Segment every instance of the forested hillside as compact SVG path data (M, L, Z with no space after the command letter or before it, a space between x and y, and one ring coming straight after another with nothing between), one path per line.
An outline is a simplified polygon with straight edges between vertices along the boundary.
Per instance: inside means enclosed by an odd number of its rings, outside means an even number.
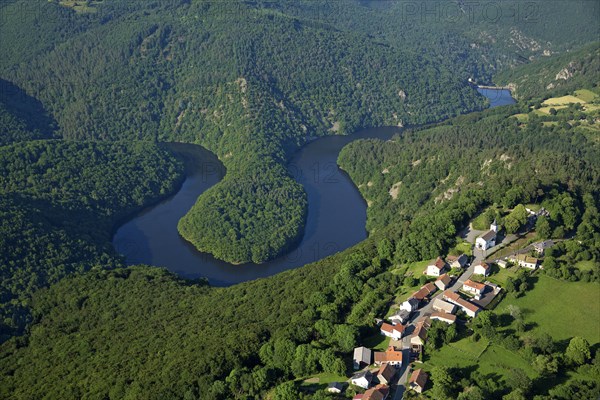
M598 87L600 71L600 42L596 42L579 50L537 61L504 71L495 76L495 81L502 85L510 85L514 87L514 93L517 98L524 99L541 98L542 96L551 97L551 95L564 95L580 88L589 87Z
M453 0L432 2L394 1L202 1L198 0L104 1L9 0L0 3L0 268L0 397L8 399L64 398L109 399L324 399L324 390L309 394L298 383L316 373L349 376L352 349L379 332L373 321L384 316L390 303L418 289L419 281L405 271L405 264L444 255L457 244L457 232L490 206L521 209L529 202L545 207L549 214L537 228L542 236L561 240L544 262L543 281L521 276L506 287L511 296L551 280L554 288L570 280L597 286L600 254L600 153L598 133L597 45L565 53L598 38L598 2L532 2L490 1L481 6ZM229 262L266 261L284 252L301 236L306 214L305 191L284 168L291 154L312 137L349 133L362 126L433 124L408 130L388 141L368 140L351 143L338 159L368 201L368 240L324 260L270 277L225 288L211 288L204 280L188 281L155 266L126 266L109 242L115 225L130 214L174 192L184 179L184 166L160 143L177 141L202 144L219 156L227 168L227 177L204 194L179 225L180 233L197 247ZM575 400L598 397L599 355L594 342L595 364L585 356L579 371L562 362L551 375L540 374L520 388L504 374L483 376L476 368L458 369L445 397L498 399ZM522 349L541 370L568 348L566 341L547 340L543 351L537 337L508 328L489 335L499 345ZM458 116L487 106L466 79L489 83L497 71L515 67L495 81L514 82L530 102ZM589 102L542 107L538 99L582 89ZM547 90L547 78L566 63L578 66L572 77ZM480 320L460 329L488 335ZM566 338L582 334L572 325L559 322ZM528 295L510 300L528 302Z
M580 112L574 123L568 109L555 116L540 117L526 124L519 123L517 117L507 118L527 108L527 105L518 105L457 118L433 128L409 130L387 142L378 140L356 141L345 147L339 157L339 165L348 172L370 204L367 226L369 230L377 230L403 219L410 219L422 205L443 203L460 192L481 186L488 201L512 207L520 202L533 202L554 189L569 189L597 194L600 171L597 135L586 135L587 129L569 125L587 124L586 115ZM509 192L499 189L508 183ZM568 127L568 138L565 138L565 123Z
M268 196L256 181L268 185L271 192L297 194L301 191L282 166L289 154L309 137L351 132L360 127L431 122L483 107L483 100L466 81L470 76L487 82L496 68L513 65L547 51L558 51L592 39L596 5L585 2L543 8L542 2L524 10L518 3L495 2L486 8L464 9L464 5L451 1L432 2L433 11L408 2L393 2L382 8L375 2L213 2L178 0L133 3L120 0L81 3L18 0L2 4L3 15L12 15L0 26L3 54L0 75L40 101L57 122L57 135L71 139L154 139L200 143L217 154L228 167L228 176L199 202L181 224L181 233L198 247L231 262L262 261L273 258L301 236L306 205ZM558 14L565 23L576 22L585 28L567 33L541 22ZM210 230L217 227L228 234L228 240L211 237ZM221 212L207 197L222 201ZM501 18L489 18L490 6ZM249 187L240 191L238 182L243 181ZM284 205L284 214L271 211ZM237 206L242 212L231 212Z
M27 142L0 147L0 230L0 294L2 318L0 325L1 341L10 335L21 332L28 319L28 299L38 289L57 282L66 275L87 270L93 267L110 268L123 265L121 257L116 254L110 243L113 226L123 217L172 192L182 180L183 168L169 154L150 143L99 143L59 141L54 140Z
M598 185L600 173L598 142L558 124L550 128L531 122L524 124L511 117L520 105L453 119L437 127L408 131L390 141L358 141L346 147L339 160L359 184L372 179L371 191L362 186L365 197L374 201L370 215L370 226L378 231L359 245L317 263L265 279L224 288L210 288L201 283L183 281L162 270L143 266L111 271L100 270L61 280L57 285L37 292L32 303L34 322L26 342L16 337L2 345L2 396L19 399L45 395L67 398L85 395L90 398L181 398L220 399L264 398L269 389L292 378L302 378L321 371L346 375L352 347L374 333L373 323L399 291L403 293L418 285L418 280L390 272L401 262L442 254L455 244L456 232L492 201L510 205L530 200L543 201L551 212L551 228L574 234L591 257L598 260ZM512 389L503 378L492 386L484 385L474 372L460 371L465 380L458 385L478 386L488 399L500 399ZM529 393L549 400L548 391L557 384L541 380ZM396 200L384 201L390 195L387 183L404 180ZM281 390L296 399L311 397L298 391L294 384L286 383ZM587 279L598 280L597 270ZM598 390L591 383L590 394ZM558 386L563 394L569 388Z

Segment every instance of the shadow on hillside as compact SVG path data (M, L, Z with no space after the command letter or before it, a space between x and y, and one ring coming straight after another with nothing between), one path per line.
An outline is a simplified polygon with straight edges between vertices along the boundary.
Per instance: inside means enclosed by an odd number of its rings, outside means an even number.
M34 132L37 131L46 138L51 138L57 126L57 123L39 100L29 95L21 88L11 82L4 79L0 79L0 106L16 117L24 122L27 130Z

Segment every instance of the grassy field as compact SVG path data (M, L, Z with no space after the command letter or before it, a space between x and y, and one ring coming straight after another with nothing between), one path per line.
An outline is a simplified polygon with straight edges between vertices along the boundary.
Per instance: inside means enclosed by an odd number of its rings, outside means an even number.
M382 351L386 350L389 345L390 338L378 333L374 335L366 338L362 342L362 346L369 348L375 351Z
M500 303L497 309L502 310L510 304L520 307L525 317L525 323L534 323L533 332L545 332L549 334L556 340L566 340L576 336L585 337L592 345L600 343L600 285L596 283L570 282L561 281L542 275L538 275L538 279L533 289L529 291L522 297L517 299L509 295Z
M430 370L435 366L441 366L461 368L473 368L485 375L498 375L504 378L511 368L522 368L532 379L536 376L529 364L518 353L507 350L502 347L489 343L486 339L482 339L477 342L473 342L470 338L465 338L453 343L444 346L440 349L431 353L423 365L426 370Z
M577 97L570 95L565 96L552 98L550 98L546 100L541 104L546 105L551 105L560 106L569 104L574 103L585 103L587 102Z
M520 122L528 122L529 118L529 115L524 113L519 113L521 114L514 114L513 117L514 117Z
M500 285L501 287L504 286L508 277L514 277L517 275L517 271L521 268L519 266L515 266L508 268L503 268L497 266L493 267L493 274L489 276L485 279L493 283Z
M538 109L537 109L533 111L539 115L550 115L550 109L554 108L556 110L567 108L569 106L563 105L561 106L550 106L542 107Z
M304 391L313 392L318 390L325 389L329 383L334 382L345 382L349 379L344 376L340 376L332 373L321 373L307 379L303 380L300 386Z
M599 96L593 92L589 90L585 89L583 89L575 91L575 96L580 99L586 102L591 102L598 98Z
M472 244L459 238L458 241L460 241L450 252L458 255L461 254L465 254L468 256L472 256Z
M586 271L594 269L594 261L590 260L588 261L580 261L576 263L575 267L582 271Z

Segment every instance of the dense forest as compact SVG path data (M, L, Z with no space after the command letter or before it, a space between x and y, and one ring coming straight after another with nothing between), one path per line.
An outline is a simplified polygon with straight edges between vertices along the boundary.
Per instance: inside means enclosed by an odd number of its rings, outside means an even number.
M308 394L298 382L319 372L347 377L352 348L378 332L374 324L400 296L416 290L421 282L403 272L406 264L448 253L457 243L456 233L478 214L498 207L512 210L499 220L506 230L519 229L525 204L538 203L550 212L535 225L538 237L561 239L544 261L543 279L598 285L600 250L598 111L575 104L540 112L543 98L581 88L597 93L597 44L566 53L597 38L598 3L584 1L563 3L490 1L481 6L447 0L420 4L410 1L289 2L164 0L139 2L121 0L87 1L8 0L1 4L0 48L0 397L10 399L53 398L121 399L324 399L324 391ZM176 191L185 174L180 154L162 142L199 143L214 152L228 169L225 178L202 196L178 226L182 235L197 247L229 262L262 262L281 254L301 236L307 209L304 191L284 167L291 154L312 137L349 133L363 126L435 124L410 128L389 141L359 140L344 148L338 159L368 201L368 240L321 261L267 278L223 288L209 287L203 279L191 282L154 266L127 266L109 243L114 227L128 216ZM486 377L474 368L451 372L438 368L432 375L435 398L569 400L598 397L600 368L599 346L576 337L567 342L531 337L522 319L500 310L477 319L453 334L437 325L432 331L431 350L460 336L482 337L524 354L540 375L531 381L520 370ZM466 81L515 83L529 103L482 111L487 104ZM523 273L506 283L507 298L526 297L541 277ZM547 89L546 78L575 62L572 81ZM574 266L581 261L591 262L588 271ZM496 75L499 70L515 67L514 72ZM509 319L509 329L495 329Z
M271 395L278 399L311 398L288 380L322 372L346 375L349 367L349 354L355 345L374 333L373 318L381 314L398 291L412 290L420 281L391 272L401 262L442 254L455 244L457 230L493 201L512 207L520 202L543 201L550 213L550 233L562 229L564 235L572 232L591 258L598 259L598 218L598 144L562 127L545 128L542 124L519 124L512 116L521 106L517 105L457 118L437 126L407 131L389 141L357 141L345 148L339 160L359 185L378 175L385 176L367 190L362 186L365 197L375 200L369 212L370 228L376 231L365 242L322 261L269 278L225 288L209 288L202 282L183 281L164 270L142 266L110 270L98 269L68 278L33 294L31 333L25 338L14 337L2 346L2 396L25 399L42 394L66 398L197 398L201 399L262 398L275 387ZM500 399L514 390L545 400L560 392L562 399L576 399L582 388L573 389L573 382L558 387L541 378L539 384L520 389L517 383L503 378L493 385L474 372L460 371L461 384L436 389L450 397L458 395L461 385L476 386L486 399ZM400 177L419 198L399 194L394 205L380 206L378 194L390 198L387 174L390 184ZM495 339L513 348L526 339L504 333ZM482 319L469 328L478 335L492 335ZM569 248L557 249L553 257L561 263L568 263ZM586 379L586 390L596 394L598 387ZM462 175L460 189L450 191ZM390 173L380 174L386 166Z
M427 123L483 107L483 100L467 82L469 77L488 82L496 68L517 64L546 51L559 51L594 39L594 5L587 2L545 7L535 2L526 10L517 3L497 2L468 11L467 23L459 23L465 6L448 1L432 3L433 9L414 8L414 2L393 2L382 8L375 2L212 2L179 0L133 3L125 1L74 2L16 0L2 3L2 14L15 15L0 26L4 57L0 66L0 76L41 102L57 121L57 136L70 139L153 139L199 143L216 153L228 167L228 176L209 193L223 202L221 211L204 197L181 224L181 234L199 247L231 262L262 261L275 257L301 236L306 206L268 196L257 183L259 179L277 192L296 193L302 189L295 184L282 166L290 153L310 137L351 132L360 127ZM558 16L566 26L573 22L586 28L571 31L537 22ZM226 241L211 237L210 229L225 226L230 233ZM271 210L285 203L288 208L283 215ZM243 212L232 212L239 196ZM247 189L239 190L239 182L246 182ZM33 36L28 26L37 26Z
M0 293L2 316L0 332L3 341L10 335L22 331L28 319L27 311L28 299L38 288L57 282L68 274L86 271L93 267L110 268L125 265L109 243L114 225L133 212L172 192L182 180L183 172L182 166L164 150L149 142L125 143L79 142L52 140L27 142L0 147L0 209L2 234L0 238Z
M495 81L502 85L510 85L514 87L513 94L520 99L538 99L544 96L549 97L553 95L564 95L582 87L597 87L600 70L600 42L595 42L579 50L555 56L530 64L525 64L513 69L505 70L495 76Z

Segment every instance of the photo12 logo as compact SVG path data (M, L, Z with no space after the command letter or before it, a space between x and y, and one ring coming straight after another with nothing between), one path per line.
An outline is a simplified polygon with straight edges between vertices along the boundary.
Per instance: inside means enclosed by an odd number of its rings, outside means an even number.
M497 23L501 21L506 22L529 22L534 23L539 22L539 12L541 5L539 1L516 1L486 2L470 1L460 2L438 1L417 1L413 2L402 2L398 4L401 8L402 21L407 22L418 20L422 22L435 22L440 23L444 22L457 23Z

